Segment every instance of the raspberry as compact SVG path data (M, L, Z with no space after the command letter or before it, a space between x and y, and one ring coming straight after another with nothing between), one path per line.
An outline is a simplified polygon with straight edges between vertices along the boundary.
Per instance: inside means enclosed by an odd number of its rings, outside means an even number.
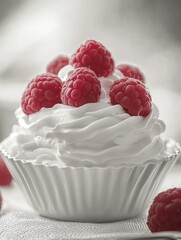
M12 177L2 158L0 156L0 186L5 186L10 184L12 180Z
M2 203L2 196L0 191L0 209L1 211Z
M115 68L118 69L121 73L122 71L122 73L125 77L137 79L143 82L143 83L145 82L145 78L143 73L140 70L140 69L134 66L133 66L126 64L120 64Z
M131 78L126 78L125 76L125 78L118 80L114 82L110 89L110 100L112 105L119 104L132 116L141 116L146 117L151 111L151 105L152 107L151 101L151 97L145 86L141 81Z
M63 104L72 106L77 107L81 106L87 103L91 103L96 102L99 100L101 93L101 87L100 82L97 77L95 73L91 70L87 68L81 67L83 68L78 68L74 70L72 74L68 77L67 81L64 83L62 87L61 98Z
M58 75L59 71L65 66L69 64L69 59L68 57L63 55L59 55L59 56L49 63L47 67L47 72L52 73L56 75Z
M168 231L181 231L181 188L172 188L158 194L151 205L148 213L147 224L151 232Z
M49 108L53 107L56 103L61 103L60 95L62 84L60 78L56 75L49 73L44 73L46 74L39 75L30 82L27 87L24 93L23 93L21 105L23 112L28 115L39 111L42 107Z
M70 60L70 64L77 68L81 67L85 67L89 68L95 72L98 77L102 77L100 76L106 77L112 74L114 70L115 66L113 58L111 56L110 52L100 43L94 40L87 40L85 44L80 46L77 51L73 54Z

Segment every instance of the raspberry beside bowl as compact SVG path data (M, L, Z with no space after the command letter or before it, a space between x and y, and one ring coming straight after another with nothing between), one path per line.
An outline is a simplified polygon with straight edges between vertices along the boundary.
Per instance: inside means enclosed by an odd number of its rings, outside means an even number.
M180 145L169 138L167 145L170 150L170 154L165 158L158 160L151 160L142 164L122 165L119 167L69 167L47 166L42 164L34 164L22 159L13 159L1 146L0 150L4 160L11 173L25 195L28 201L39 214L48 217L66 221L97 222L106 222L129 219L142 214L148 207L151 201L160 188L161 184L169 171L177 161L180 151Z

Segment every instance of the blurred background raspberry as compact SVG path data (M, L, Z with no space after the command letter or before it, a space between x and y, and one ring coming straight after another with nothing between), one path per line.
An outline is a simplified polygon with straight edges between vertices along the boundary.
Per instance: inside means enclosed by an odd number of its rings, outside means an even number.
M130 0L91 0L54 0L50 1L46 0L0 0L0 111L1 115L0 122L0 140L7 136L11 130L12 125L16 122L14 115L14 111L18 106L23 91L28 82L36 75L45 71L47 63L55 57L61 54L69 55L83 42L88 39L95 39L103 43L112 53L117 63L129 63L138 66L144 73L154 101L158 106L160 110L160 115L167 125L167 129L166 134L181 142L181 126L180 122L181 112L181 98L180 94L181 90L180 72L181 54L181 0L138 0L134 1Z

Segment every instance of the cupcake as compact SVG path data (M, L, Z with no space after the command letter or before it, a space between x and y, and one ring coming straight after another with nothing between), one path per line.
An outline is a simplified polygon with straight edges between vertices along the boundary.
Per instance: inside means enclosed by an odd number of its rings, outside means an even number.
M120 66L116 70L115 63L110 52L99 42L91 40L80 46L67 62L66 56L60 56L49 64L47 73L39 75L29 83L22 97L21 105L15 112L18 124L13 127L12 132L1 144L1 151L5 162L14 178L24 193L28 201L39 214L48 217L66 221L99 222L117 221L135 217L143 214L158 191L167 173L176 162L180 151L180 145L173 140L162 136L166 126L163 121L159 119L159 112L157 106L153 103L145 82L145 77L135 73L135 68L127 64L127 70L122 72ZM69 66L65 67L69 62Z

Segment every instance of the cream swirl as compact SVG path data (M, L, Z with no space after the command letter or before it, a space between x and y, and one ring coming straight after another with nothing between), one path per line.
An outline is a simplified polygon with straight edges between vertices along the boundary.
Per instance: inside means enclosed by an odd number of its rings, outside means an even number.
M51 108L43 108L38 112L28 116L24 114L20 107L16 112L19 124L15 126L11 134L8 139L4 140L3 145L7 150L11 144L10 154L18 159L25 159L29 161L51 165L68 166L85 166L89 167L94 166L118 166L121 164L126 164L141 163L154 158L158 159L164 155L164 140L160 135L165 129L165 125L163 121L159 119L159 111L155 104L153 104L152 112L147 117L137 116L131 116L125 112L123 108L119 105L111 106L106 99L102 99L97 103L92 103L84 105L78 108L58 104Z

